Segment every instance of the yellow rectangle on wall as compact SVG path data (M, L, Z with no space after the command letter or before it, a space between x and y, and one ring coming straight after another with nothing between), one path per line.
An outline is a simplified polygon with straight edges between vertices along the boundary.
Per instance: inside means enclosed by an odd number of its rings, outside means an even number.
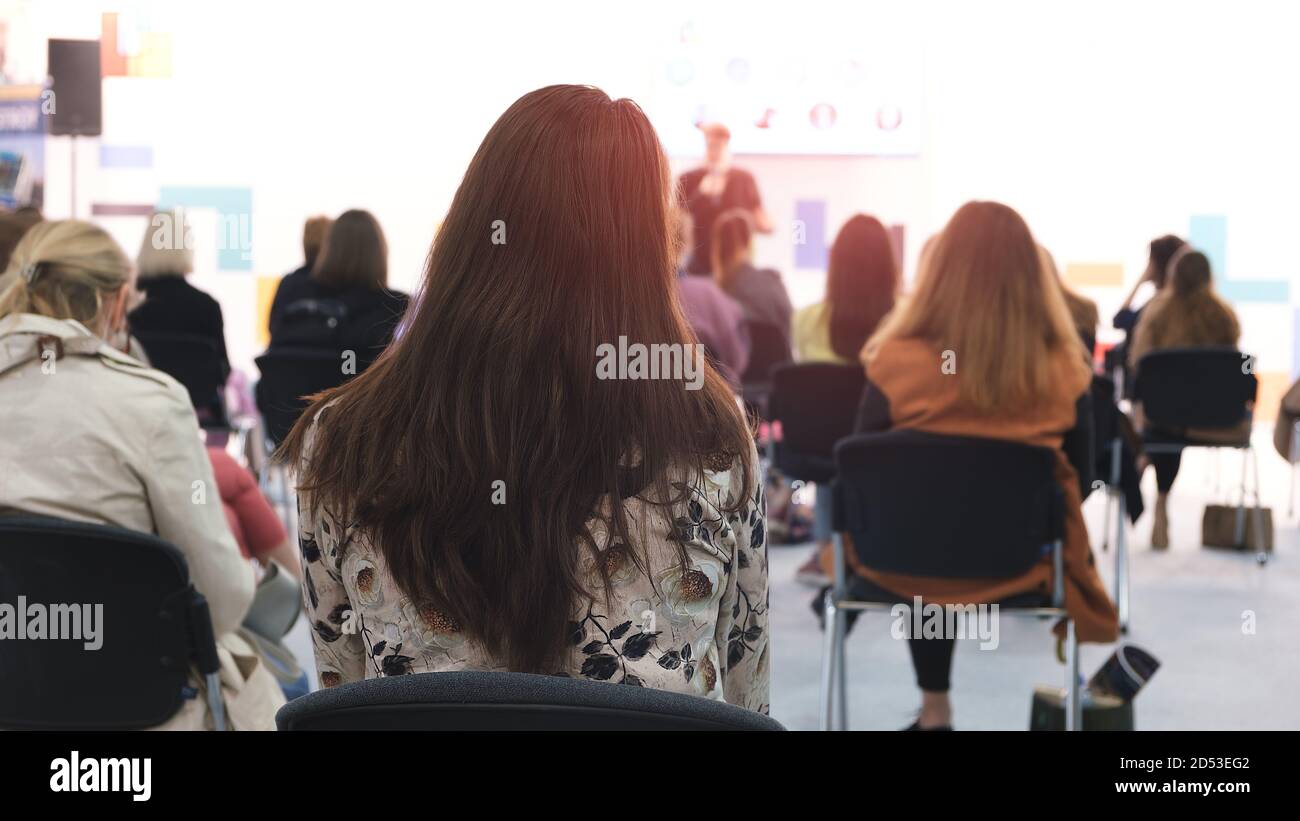
M257 276L257 288L256 292L258 325L256 331L259 346L264 349L269 345L269 317L271 306L281 278L277 276Z
M1124 272L1122 264L1116 263L1071 263L1066 266L1064 277L1066 284L1072 287L1113 287L1122 286L1124 279Z

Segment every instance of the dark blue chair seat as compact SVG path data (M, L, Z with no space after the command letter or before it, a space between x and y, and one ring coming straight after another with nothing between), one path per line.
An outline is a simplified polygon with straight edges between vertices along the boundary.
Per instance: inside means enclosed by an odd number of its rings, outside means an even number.
M596 730L629 731L730 730L769 731L785 729L777 721L753 711L701 697L634 686L534 674L467 671L461 672L421 673L355 682L311 693L286 704L276 715L279 730L591 731Z

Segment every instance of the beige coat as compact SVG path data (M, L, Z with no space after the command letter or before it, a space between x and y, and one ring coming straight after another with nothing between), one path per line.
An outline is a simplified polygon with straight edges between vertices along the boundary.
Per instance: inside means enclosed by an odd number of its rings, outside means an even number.
M234 726L271 727L275 709L283 700L269 672L258 667L254 651L234 634L247 612L254 590L254 570L240 553L227 525L220 497L187 392L177 382L106 345L78 322L16 313L0 319L0 515L26 513L104 524L154 534L178 547L186 557L192 582L209 603L214 630L222 647L223 675ZM206 720L197 703L173 720L197 728ZM38 338L56 337L64 351L60 358L51 346L44 356ZM258 702L244 709L235 705Z

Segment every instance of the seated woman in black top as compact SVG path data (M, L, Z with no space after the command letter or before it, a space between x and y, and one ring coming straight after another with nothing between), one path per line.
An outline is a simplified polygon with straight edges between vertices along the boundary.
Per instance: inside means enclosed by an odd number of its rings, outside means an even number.
M1142 275L1130 291L1113 319L1113 327L1125 332L1125 339L1116 345L1107 355L1106 366L1108 370L1118 368L1124 371L1123 391L1125 396L1131 396L1133 374L1132 369L1128 368L1129 350L1135 330L1146 304L1132 307L1137 294L1144 283L1151 282L1157 295L1163 291L1169 274L1168 267L1175 255L1186 244L1184 240L1174 235L1164 235L1150 241L1148 263ZM1148 304L1153 297L1148 297Z
M387 289L387 248L382 229L373 215L363 210L346 211L331 225L309 278L282 282L276 298L284 308L271 327L271 348L310 347L355 352L356 372L360 373L375 360L391 340L409 301L407 294Z
M304 264L284 276L279 284L270 309L267 329L273 333L283 318L284 312L287 302L301 295L303 283L310 279L326 235L333 221L328 216L319 215L308 218L304 223L302 241L304 256Z
M221 306L213 297L190 284L185 277L194 271L192 234L180 210L155 212L145 233L137 259L137 286L144 300L128 314L130 333L143 344L145 354L152 360L161 354L166 354L166 361L150 361L153 366L171 374L190 389L194 383L186 354L169 337L184 337L205 342L214 350L218 364L217 373L211 377L219 384L211 385L215 393L223 387L230 371ZM191 396L201 409L207 397ZM196 368L207 367L200 363L193 363Z

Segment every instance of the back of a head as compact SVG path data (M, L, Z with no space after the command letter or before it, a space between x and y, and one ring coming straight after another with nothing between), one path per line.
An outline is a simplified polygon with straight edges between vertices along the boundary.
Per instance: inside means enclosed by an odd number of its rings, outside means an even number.
M1161 289L1165 286L1169 271L1169 265L1175 256L1186 244L1184 240L1174 235L1164 235L1151 241L1149 245L1149 259L1148 263L1152 272L1152 280L1157 289Z
M1173 266L1171 284L1175 298L1187 298L1210 290L1212 274L1208 258L1200 251L1188 251L1177 256Z
M1214 292L1211 266L1207 256L1184 245L1170 261L1170 279L1163 298L1152 302L1143 312L1137 331L1144 350L1205 345L1234 345L1239 341L1240 327L1232 308Z
M0 271L4 270L18 243L26 232L34 223L30 223L14 214L2 214L0 218Z
M406 332L373 366L304 413L282 451L289 459L301 458L304 432L316 410L331 402L318 428L302 483L314 503L359 524L385 556L392 577L414 601L425 601L460 624L469 636L515 671L555 671L567 656L566 627L580 599L611 587L605 563L595 560L596 580L587 572L600 548L588 522L598 514L613 543L636 544L620 502L633 493L670 500L678 495L666 478L679 466L686 473L729 464L753 446L736 403L722 376L705 364L703 384L693 391L680 379L608 379L598 376L602 348L678 344L689 353L693 338L678 308L670 218L670 171L656 134L639 106L587 86L550 86L522 96L491 127L466 171L428 257L420 295L406 320ZM492 505L490 489L499 481L507 489L508 504Z
M108 297L130 281L131 271L130 261L114 240L103 230L89 223L72 220L42 222L29 229L18 243L0 280L0 316L18 313L33 313L57 319L73 319L87 325L95 324Z
M828 268L826 297L829 305L829 321L831 345L836 354L846 359L857 359L866 341L893 307L899 285L899 276L890 235L883 225L875 217L859 214L849 219L839 231L830 251Z
M302 240L305 264L309 268L313 268L332 222L328 216L319 215L307 219L304 224Z
M28 205L19 207L14 211L12 216L18 220L25 226L29 228L45 219L40 209L34 206Z
M713 225L711 239L711 264L714 277L725 291L731 291L736 272L741 264L748 259L753 233L752 216L744 209L731 209L718 216Z
M1057 374L1050 355L1063 349L1078 354L1076 377L1086 382L1088 364L1060 289L1040 261L1038 246L1020 214L1000 203L974 201L958 209L928 253L911 298L895 311L868 343L865 353L868 365L884 341L893 338L916 338L955 354L958 384L964 400L985 413L1034 401L1051 394L1062 374Z
M1094 338L1100 319L1098 308L1094 302L1072 291L1062 279L1053 257L1046 247L1039 245L1040 263L1049 277L1059 285L1075 328L1083 337Z
M313 267L313 277L322 285L340 290L356 288L378 291L387 287L388 277L386 241L377 219L367 211L355 209L343 212L328 228L323 245Z
M143 237L137 260L137 275L142 280L172 276L184 276L194 271L193 255L194 241L192 230L180 209L153 212Z

